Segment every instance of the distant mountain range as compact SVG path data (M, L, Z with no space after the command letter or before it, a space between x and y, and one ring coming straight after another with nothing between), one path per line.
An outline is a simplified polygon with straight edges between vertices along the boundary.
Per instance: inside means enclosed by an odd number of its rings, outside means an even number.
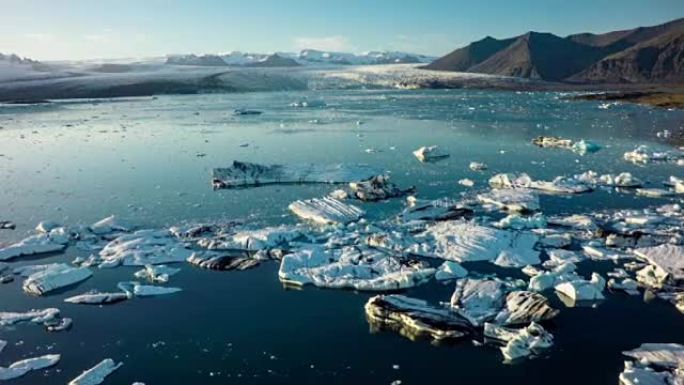
M684 17L658 26L637 28L600 34L584 33L561 37L548 33L531 32L508 39L497 39L488 37L452 52L436 60L425 67L432 70L483 73L555 81L578 83L639 83L684 82Z
M260 54L236 52L214 55L216 54L197 55L193 54L183 55L167 55L166 64L181 65L212 66L276 67L290 67L315 64L360 65L425 63L429 63L435 58L423 55L393 51L373 51L361 54L337 52L331 52L309 49L296 53L280 52L272 54Z

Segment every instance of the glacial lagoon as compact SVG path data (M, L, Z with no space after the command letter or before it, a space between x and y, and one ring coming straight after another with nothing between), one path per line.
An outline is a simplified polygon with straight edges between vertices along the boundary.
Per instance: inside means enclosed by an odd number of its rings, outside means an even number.
M629 163L623 155L644 144L653 152L681 152L684 112L624 104L570 101L565 94L462 90L341 90L168 96L91 100L64 100L45 104L0 106L0 219L14 222L16 230L0 230L0 245L8 245L30 236L39 222L48 220L72 227L92 224L112 214L141 229L160 229L197 224L238 222L247 229L304 223L287 208L293 201L323 197L341 186L325 184L275 184L250 188L212 189L212 169L231 165L234 160L264 164L365 164L382 169L400 189L415 186L416 198L467 200L490 190L489 179L498 173L526 173L536 180L552 180L558 176L571 177L592 170L600 174L629 172L649 188L662 188L671 176L684 177L683 167L675 162ZM483 345L481 334L437 343L427 338L410 339L390 330L377 330L367 321L363 306L376 292L284 286L278 278L279 261L266 261L246 271L212 271L181 262L171 265L182 269L165 285L183 289L178 293L99 306L65 303L63 299L92 290L113 291L119 282L134 280L139 267L91 268L94 276L78 284L39 297L23 293L21 276L0 287L0 311L20 311L55 307L74 322L70 330L50 334L43 326L25 323L0 328L0 339L8 342L0 357L0 367L27 357L61 353L59 364L10 381L14 384L65 384L106 357L124 363L105 382L115 384L221 384L348 383L391 384L456 383L467 384L613 384L624 367L624 352L646 342L684 343L683 314L667 301L605 289L605 300L568 308L551 289L543 293L560 314L542 325L553 335L553 346L533 358L506 364L498 347ZM599 187L585 194L539 194L541 212L545 217L653 208L682 202L682 194L656 198L637 195L633 190ZM451 299L455 282L431 280L398 293L438 305ZM396 216L407 206L405 196L378 202L349 202L363 209L368 223ZM72 261L92 254L70 243L64 252L15 258L9 261L9 267ZM598 152L582 154L563 148L541 148L531 143L539 135L591 141L601 145ZM504 268L481 262L463 262L471 275L484 274L530 280L519 268ZM603 275L626 262L584 260L576 265L578 274L588 279L593 271ZM412 153L421 146L437 145L450 156L437 162L419 162ZM485 214L492 222L506 216L497 210ZM487 170L471 171L470 162L486 163ZM235 109L259 110L261 114L235 115ZM435 268L444 261L434 258L420 258ZM472 179L473 187L457 183L463 179ZM582 254L577 242L570 248Z

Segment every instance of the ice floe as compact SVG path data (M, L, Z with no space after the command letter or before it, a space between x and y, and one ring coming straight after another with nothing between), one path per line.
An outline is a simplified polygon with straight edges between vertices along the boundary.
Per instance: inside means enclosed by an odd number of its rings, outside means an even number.
M53 229L48 233L43 233L30 236L18 242L6 247L0 249L0 261L5 261L23 256L28 256L32 255L58 252L64 250L69 240L64 238L63 232L58 229Z
M266 165L236 161L229 167L213 169L213 188L224 188L247 187L272 184L325 183L329 184L358 182L366 180L384 173L373 167L361 164L353 165L331 164L333 165L317 164Z
M423 336L438 340L461 338L472 333L472 327L468 320L447 308L434 306L422 300L395 294L393 295L380 295L369 298L365 306L365 312L370 323L376 330L393 330L410 339L416 339Z
M22 288L27 293L37 295L43 295L55 290L70 286L85 280L91 277L92 273L88 268L80 267L73 267L66 264L53 264L49 265L41 265L47 267L29 275L23 283Z
M164 265L146 265L144 268L134 273L134 277L141 279L145 279L152 282L168 283L171 276L174 275L180 271L180 269L171 267Z
M31 371L39 370L51 367L57 364L61 357L59 354L50 354L26 359L15 362L8 367L0 367L0 381L5 381L21 377Z
M435 269L423 262L417 260L398 258L377 250L348 246L338 249L326 249L316 244L287 255L283 257L278 274L281 281L287 284L300 286L310 284L320 287L333 288L345 288L366 291L383 291L409 288L425 282L435 274Z
M492 322L501 325L516 325L527 324L531 322L540 322L549 320L556 317L560 312L553 308L546 297L538 293L527 291L520 291L516 290L509 293L506 297L504 307L497 313Z
M106 358L96 365L89 369L84 371L84 372L69 382L68 385L98 385L103 383L108 376L123 365L123 363L117 363L110 358Z
M520 267L530 264L540 263L538 251L534 250L538 237L532 233L501 230L482 226L466 221L444 221L429 225L424 232L416 236L417 243L413 245L410 250L415 254L460 262L471 261L490 261L498 265L506 267Z
M403 196L414 192L416 190L413 187L403 190L399 188L389 180L389 177L385 175L377 175L367 180L358 182L353 182L349 183L349 191L347 195L363 201L379 201Z
M288 206L290 210L302 219L310 220L316 223L325 225L330 224L345 224L360 219L365 213L363 210L353 205L345 203L333 198L326 197L324 198L317 198L305 200L299 200L292 203Z
M140 230L132 233L121 235L109 243L98 253L101 260L100 267L115 267L120 265L135 266L141 266L172 263L175 262L184 262L192 253L181 241L171 235L170 231L162 230Z
M417 199L412 196L407 197L408 207L400 214L400 218L405 222L414 221L440 221L464 218L468 219L473 216L473 210L469 208L464 207L457 202L447 199L432 200L430 201Z
M491 205L502 210L514 212L529 211L535 211L540 209L540 205L538 195L532 192L531 190L523 188L507 189L495 189L488 192L477 195L477 199L484 204Z
M594 142L587 140L582 140L575 142L569 139L558 137L540 136L532 140L532 143L540 147L551 148L562 148L571 150L581 155L596 152L600 150L601 146Z
M628 188L633 188L642 186L643 182L632 175L631 173L625 172L617 174L606 174L600 175L593 171L587 171L587 172L573 176L576 180L582 183L595 186L619 187Z
M479 279L465 278L457 281L455 290L450 301L451 308L467 319L474 325L481 325L485 322L495 317L504 304L504 299L507 289L506 285L499 280L493 279Z
M489 181L490 185L495 188L527 188L541 191L546 193L555 194L575 194L589 192L592 188L571 178L566 178L561 176L557 177L551 181L542 181L534 180L528 175L524 173L518 174L495 174Z
M89 291L89 292L82 294L66 298L64 302L76 304L110 304L123 301L130 297L127 293L121 292L109 292Z
M182 291L182 288L151 285L144 285L134 281L127 282L121 282L116 286L121 290L130 297L145 297L172 294Z

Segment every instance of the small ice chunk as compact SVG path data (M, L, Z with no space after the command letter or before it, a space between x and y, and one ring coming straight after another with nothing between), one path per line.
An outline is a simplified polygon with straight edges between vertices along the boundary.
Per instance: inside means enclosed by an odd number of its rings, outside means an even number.
M108 234L114 232L128 232L132 230L133 226L121 220L116 216L112 215L90 225L90 230L94 233L99 235Z
M549 320L556 317L559 313L559 311L550 306L548 299L544 296L540 294L528 291L513 291L507 295L504 308L494 318L493 322L500 325L516 325L527 324L531 322L539 322Z
M483 171L488 169L486 168L488 168L486 164L478 162L470 162L469 167L472 171Z
M673 196L674 192L670 190L658 188L636 188L636 194L641 196L653 198L660 198Z
M466 178L458 180L458 184L459 184L466 187L473 187L475 183L474 182L473 180Z
M425 146L421 147L413 152L414 156L421 162L431 162L440 160L449 157L449 153L443 152L436 144L431 146Z
M121 282L116 286L124 292L129 296L142 297L155 296L171 294L176 293L182 291L182 289L175 287L169 287L150 285L141 285L140 283L133 281L128 282Z
M129 295L123 292L115 292L111 293L94 291L92 291L79 295L73 296L65 299L64 302L78 304L109 304L119 302L128 299Z
M445 280L456 279L465 277L469 272L458 263L453 261L446 261L440 265L434 277L438 280Z
M553 345L553 336L540 325L532 321L529 326L519 329L508 328L489 323L485 323L484 328L484 333L485 337L506 343L501 349L501 351L507 361L512 361L535 354L538 354L541 350L549 348Z
M141 279L145 279L152 282L168 283L170 276L174 275L180 271L180 269L176 268L169 267L165 265L147 265L141 270L135 272L134 277Z
M111 358L106 358L93 367L85 371L80 375L69 382L68 385L98 385L103 383L106 377L123 365L123 363L115 363Z
M557 285L555 287L556 292L565 296L574 302L604 300L603 291L606 284L605 279L596 273L592 273L592 277L589 281L581 279L564 282Z
M516 188L514 189L497 189L481 194L477 195L477 199L484 204L492 205L502 210L514 212L529 211L535 211L540 209L539 199L538 195L532 192L531 190L522 188Z
M492 224L496 227L503 229L523 230L532 229L538 229L545 228L547 224L546 219L543 215L539 214L531 216L524 216L516 214L511 214Z
M623 352L624 355L636 360L642 364L673 369L684 367L684 345L673 343L644 343L638 348Z
M63 238L57 239L52 239L49 234L38 234L26 238L18 242L3 248L0 248L0 261L4 261L23 256L28 256L32 255L50 253L62 251L66 248L66 244L62 242Z
M5 326L12 325L23 322L28 322L40 324L57 319L60 315L59 309L55 308L48 308L44 309L34 309L24 312L0 312L0 326Z

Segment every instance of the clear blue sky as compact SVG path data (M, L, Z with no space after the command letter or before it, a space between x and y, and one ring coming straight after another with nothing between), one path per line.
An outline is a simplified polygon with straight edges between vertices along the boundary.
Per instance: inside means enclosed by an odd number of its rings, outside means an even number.
M523 33L529 30L552 32L561 35L584 31L600 32L656 24L684 16L684 0L431 0L180 0L0 0L0 52L12 52L39 60L160 56L169 53L215 53L236 50L254 52L293 51L306 47L330 50L360 51L392 49L439 55L484 36L507 37Z

